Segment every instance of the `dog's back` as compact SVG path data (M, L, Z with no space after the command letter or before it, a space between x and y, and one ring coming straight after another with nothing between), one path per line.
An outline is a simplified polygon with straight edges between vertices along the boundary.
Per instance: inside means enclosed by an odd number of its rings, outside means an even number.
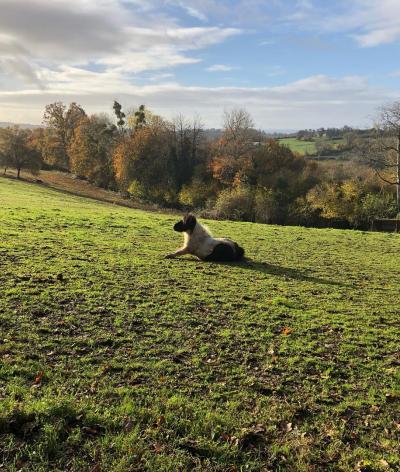
M211 253L204 259L205 261L226 262L230 262L237 261L243 258L244 254L244 249L237 244L237 243L225 238L215 239L214 240L216 243Z

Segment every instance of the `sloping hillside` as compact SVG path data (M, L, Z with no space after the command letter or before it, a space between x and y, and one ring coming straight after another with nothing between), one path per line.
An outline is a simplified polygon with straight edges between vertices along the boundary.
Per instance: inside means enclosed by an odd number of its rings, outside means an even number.
M175 216L133 210L74 196L26 183L0 178L0 465L6 470L61 471L307 471L400 470L400 426L399 318L400 242L399 235L256 225L250 223L208 222L214 233L235 238L246 248L249 260L239 265L208 264L189 258L166 260L162 257L180 244L179 236L171 230Z

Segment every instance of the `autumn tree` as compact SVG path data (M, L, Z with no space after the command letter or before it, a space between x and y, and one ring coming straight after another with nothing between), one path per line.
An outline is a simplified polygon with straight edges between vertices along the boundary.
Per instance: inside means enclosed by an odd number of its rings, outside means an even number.
M31 140L32 132L26 129L24 129L17 127L9 127L0 130L0 150L2 157L2 163L5 168L9 167L17 169L17 178L20 178L21 169L26 169L34 174L38 173L41 167L41 155L36 149Z
M150 125L137 129L135 133L118 143L113 153L113 161L117 183L122 190L127 190L137 198L170 204L177 198L174 175L171 171L171 156L169 142L169 123L159 118Z
M211 153L211 167L215 178L226 184L232 184L236 181L240 180L240 172L248 166L248 162L251 157L251 153L254 147L252 138L254 125L251 117L247 111L243 109L235 109L224 113L224 128L222 137L215 142L212 146Z
M44 134L42 145L42 153L46 162L51 165L67 170L69 169L69 162L68 149L73 138L75 129L80 121L86 114L82 107L74 102L70 104L68 108L61 102L56 102L46 106L43 118L43 122L46 126L46 130Z
M107 116L94 115L83 117L75 129L74 136L71 141L68 151L70 159L70 170L74 173L89 180L99 186L106 187L111 186L114 180L114 173L112 161L112 148L115 141L116 127L108 120Z

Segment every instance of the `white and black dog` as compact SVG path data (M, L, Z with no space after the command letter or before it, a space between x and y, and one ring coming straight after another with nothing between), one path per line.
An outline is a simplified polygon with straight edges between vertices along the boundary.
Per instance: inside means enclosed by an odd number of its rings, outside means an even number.
M181 255L190 254L197 256L200 260L209 261L228 262L237 261L243 258L245 250L232 240L224 238L214 238L207 229L197 221L194 215L188 214L182 220L175 224L173 229L178 232L184 232L184 244L182 248L173 253L166 256L166 258L174 258Z

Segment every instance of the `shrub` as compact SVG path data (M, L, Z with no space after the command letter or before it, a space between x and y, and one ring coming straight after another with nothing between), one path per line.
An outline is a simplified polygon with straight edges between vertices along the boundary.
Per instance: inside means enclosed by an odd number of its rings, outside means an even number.
M246 186L239 186L230 189L226 189L220 192L217 198L214 209L215 215L218 218L226 218L234 220L241 220L254 221L254 191L250 188Z
M369 222L376 218L392 218L396 216L397 209L396 208L396 201L393 195L388 193L374 194L368 193L362 200L361 208L364 219Z
M216 192L216 182L204 182L196 179L190 184L184 185L181 190L179 194L179 200L180 204L193 208L204 208L209 200L215 198Z
M254 206L255 218L257 222L264 223L276 223L280 221L285 211L282 207L279 196L279 194L270 189L264 188L258 188L255 193Z

